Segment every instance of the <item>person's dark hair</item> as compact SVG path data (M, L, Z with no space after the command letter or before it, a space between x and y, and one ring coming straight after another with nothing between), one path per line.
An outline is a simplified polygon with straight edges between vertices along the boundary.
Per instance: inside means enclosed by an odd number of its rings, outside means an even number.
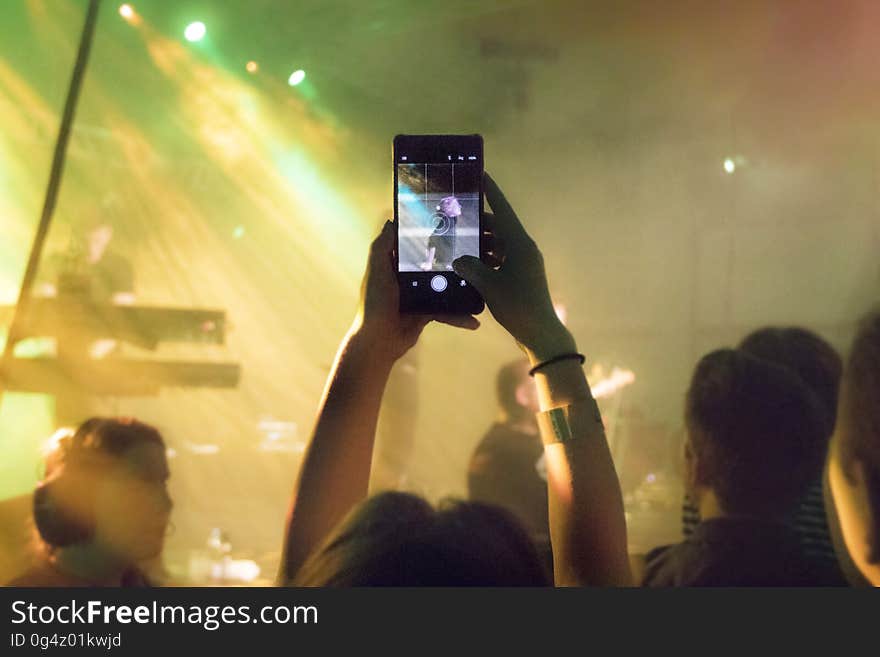
M168 476L163 463L130 463L123 460L132 449L144 444L156 444L164 448L164 442L158 430L136 420L93 417L82 423L73 434L58 445L59 454L53 455L51 468L45 480L38 485L33 495L33 509L35 524L41 537L50 548L60 548L88 541L94 534L94 515L95 497L101 480L110 470L123 464L130 469L132 475L148 480L164 479Z
M782 367L738 350L723 349L708 353L697 365L687 394L685 416L692 445L698 459L703 483L712 487L726 513L772 516L786 513L795 506L811 481L817 467L824 457L826 441L825 418L820 403L799 377Z
M841 357L830 343L811 331L797 327L769 327L757 330L748 335L739 345L739 349L752 355L778 364L796 373L817 397L827 415L827 437L830 438L835 422L838 399L838 394L843 365Z
M436 509L420 497L408 493L386 492L367 499L350 513L306 562L293 579L294 585L347 587L364 586L546 586L549 580L536 549L527 533L510 513L498 507L475 502L447 501Z
M873 519L874 535L880 537L880 308L866 316L861 322L847 360L844 381L845 390L840 410L840 421L844 428L841 434L841 454L845 472L853 461L858 461L864 469ZM875 544L873 559L880 561L880 544Z
M498 404L507 417L514 420L519 419L532 412L524 407L517 401L516 394L517 388L527 379L529 367L528 361L522 359L510 362L501 367L496 378L496 392Z

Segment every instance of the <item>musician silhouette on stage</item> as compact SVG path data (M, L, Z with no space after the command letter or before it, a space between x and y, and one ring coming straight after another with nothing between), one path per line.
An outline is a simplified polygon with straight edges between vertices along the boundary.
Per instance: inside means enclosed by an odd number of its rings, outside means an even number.
M427 244L426 261L423 266L424 271L452 270L452 262L455 258L456 224L462 213L461 204L455 196L448 196L441 199L434 214L435 224L434 231L429 238Z
M120 343L111 336L94 335L77 330L78 316L100 314L105 307L116 305L130 305L135 302L133 269L130 262L111 247L114 230L111 222L118 216L119 202L117 196L108 196L96 213L81 220L74 221L73 232L68 250L48 256L36 290L38 296L55 297L69 309L69 321L59 327L55 342L55 350L58 362L70 375L71 384L64 394L56 395L56 422L63 425L74 424L103 410L95 405L96 399L80 385L76 374L87 362L121 355Z
M48 275L38 289L43 296L55 296L66 293L86 295L89 301L100 304L128 305L134 303L134 274L130 262L111 247L114 230L110 220L113 216L118 203L115 197L110 197L102 203L100 213L76 224L68 251L50 256L47 263Z

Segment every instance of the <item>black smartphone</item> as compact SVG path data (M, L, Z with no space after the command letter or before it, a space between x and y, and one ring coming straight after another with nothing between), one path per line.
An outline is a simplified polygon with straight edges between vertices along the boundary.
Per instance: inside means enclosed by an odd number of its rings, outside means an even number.
M484 251L482 218L483 210L483 141L481 135L396 135L393 144L394 191L394 216L396 231L396 261L400 291L400 311L410 313L455 314L479 314L484 308L484 301L476 290L454 273L451 262L464 254L480 258Z

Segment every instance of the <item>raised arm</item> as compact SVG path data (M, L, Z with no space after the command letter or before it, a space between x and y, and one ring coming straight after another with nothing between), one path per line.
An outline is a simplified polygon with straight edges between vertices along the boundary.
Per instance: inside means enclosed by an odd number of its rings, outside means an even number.
M432 319L467 328L476 328L479 324L474 317L442 318L399 314L399 297L392 252L394 242L393 223L387 222L371 246L357 316L339 349L322 398L317 419L293 493L287 524L278 579L281 584L289 582L314 548L347 513L367 495L376 427L383 393L393 364L415 344L425 325Z
M579 360L566 358L540 368L535 374L542 414L539 423L544 441L547 466L550 528L556 584L561 586L582 585L613 586L631 584L622 494L598 413ZM502 247L504 257L499 269L492 269L476 258L465 256L454 262L454 270L480 291L495 318L520 344L534 367L563 355L578 353L575 340L556 316L550 296L541 253L492 179L487 175L485 179L486 197L495 214L486 217Z

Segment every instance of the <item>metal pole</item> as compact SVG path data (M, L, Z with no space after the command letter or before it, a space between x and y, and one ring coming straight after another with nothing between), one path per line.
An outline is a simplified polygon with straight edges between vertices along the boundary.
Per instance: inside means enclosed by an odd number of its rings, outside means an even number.
M26 316L31 296L30 294L40 261L45 240L50 227L62 179L66 153L75 113L87 65L96 25L100 0L90 0L84 24L78 52L71 79L53 157L53 161L39 225L34 238L25 272L0 361L0 406L6 387L6 371L12 360L14 346L20 340L21 324L22 318Z

